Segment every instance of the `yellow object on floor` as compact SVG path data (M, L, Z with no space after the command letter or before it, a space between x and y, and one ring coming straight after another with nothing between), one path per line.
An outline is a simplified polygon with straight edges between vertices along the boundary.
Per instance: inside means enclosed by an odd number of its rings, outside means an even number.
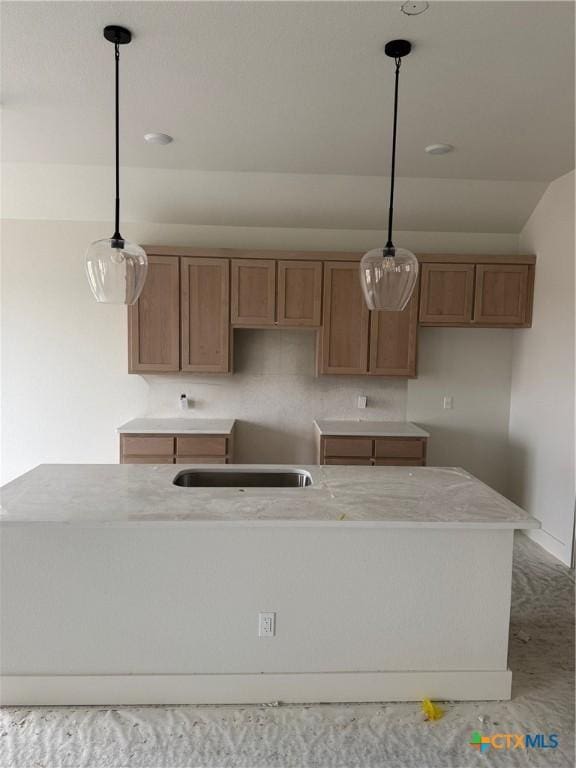
M422 702L422 710L425 716L425 720L432 721L438 720L442 718L444 714L444 710L430 700L425 698Z

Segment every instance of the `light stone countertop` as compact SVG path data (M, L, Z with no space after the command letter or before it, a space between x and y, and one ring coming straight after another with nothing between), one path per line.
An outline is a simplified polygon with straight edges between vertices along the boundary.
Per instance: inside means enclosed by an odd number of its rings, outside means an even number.
M383 421L341 420L316 420L314 423L317 430L322 436L356 436L379 437L415 437L428 438L430 434L411 422L392 421L388 422Z
M117 432L121 434L189 434L208 435L212 434L225 435L230 435L234 427L235 419L210 419L188 418L136 418L118 427Z
M462 469L456 468L409 467L315 466L301 467L312 475L313 486L305 488L186 488L173 485L172 480L186 465L101 465L43 464L9 483L1 489L0 521L6 524L51 523L101 525L193 524L243 526L266 525L289 525L444 528L523 529L540 527L539 521ZM230 470L253 469L258 465L231 465ZM273 469L273 465L263 465L263 469ZM208 465L198 465L198 469L206 469Z

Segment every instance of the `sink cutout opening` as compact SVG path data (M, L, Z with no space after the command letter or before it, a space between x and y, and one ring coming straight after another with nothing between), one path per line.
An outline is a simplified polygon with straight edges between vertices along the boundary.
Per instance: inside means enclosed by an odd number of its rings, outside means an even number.
M239 489L252 488L304 488L312 485L312 478L306 470L253 470L199 469L197 470L184 470L178 473L172 483L177 486L189 488L193 487L202 488L235 488Z

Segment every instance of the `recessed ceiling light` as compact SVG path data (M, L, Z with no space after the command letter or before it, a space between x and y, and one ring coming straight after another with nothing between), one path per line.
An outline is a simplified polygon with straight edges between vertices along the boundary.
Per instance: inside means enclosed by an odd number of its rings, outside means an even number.
M408 0L401 5L401 10L405 15L414 16L419 15L423 13L429 9L429 2L416 2Z
M150 133L146 133L144 136L145 142L152 144L167 145L173 141L173 137L167 134L161 133L154 132Z
M432 155L443 155L453 151L454 147L452 145L444 143L435 143L437 144L432 144L425 147L425 152Z

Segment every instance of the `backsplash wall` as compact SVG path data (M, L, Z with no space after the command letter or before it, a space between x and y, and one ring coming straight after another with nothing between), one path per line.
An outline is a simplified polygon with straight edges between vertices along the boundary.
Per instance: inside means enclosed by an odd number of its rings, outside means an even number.
M313 421L318 418L378 420L404 420L406 408L406 381L377 378L332 376L315 377L314 372L316 332L309 330L241 330L234 331L234 376L143 376L149 387L147 416L175 416L236 418L235 461L249 463L295 463L307 464L316 462ZM179 408L178 401L181 393L185 393L194 403L185 414ZM357 395L367 395L368 408L357 409Z

